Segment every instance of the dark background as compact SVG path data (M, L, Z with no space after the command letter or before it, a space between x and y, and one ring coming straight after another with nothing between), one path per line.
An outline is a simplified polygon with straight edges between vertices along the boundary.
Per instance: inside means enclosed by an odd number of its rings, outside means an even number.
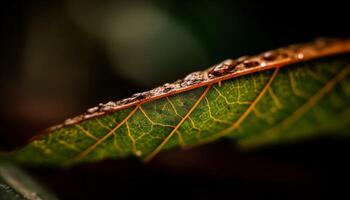
M245 0L235 1L183 1L175 0L153 1L26 1L1 1L0 20L0 64L1 68L0 79L0 148L12 149L45 128L78 114L99 103L123 98L166 82L171 82L193 71L203 69L222 60L259 52L297 42L305 42L320 36L345 37L350 35L349 8L344 1L313 2L309 1L281 1L277 2ZM113 199L129 197L168 198L180 198L189 197L206 199L223 198L253 198L276 197L298 199L329 197L344 194L349 176L347 163L349 142L324 138L299 144L260 150L255 152L239 152L231 142L223 141L184 152L179 150L164 153L149 164L144 164L132 158L86 165L67 170L29 168L28 170L46 184L63 199Z

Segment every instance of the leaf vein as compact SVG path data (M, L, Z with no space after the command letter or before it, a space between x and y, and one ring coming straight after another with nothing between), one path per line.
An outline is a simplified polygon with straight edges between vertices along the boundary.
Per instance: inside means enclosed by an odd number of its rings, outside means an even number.
M208 85L202 94L198 99L187 113L182 119L162 142L157 146L155 150L148 155L145 159L145 161L149 161L157 155L163 147L168 141L172 136L185 121L188 117L195 109L203 99L211 87L211 85Z
M296 110L288 117L276 126L270 129L263 132L260 136L265 136L265 138L272 138L278 131L279 130L288 128L290 126L296 121L305 113L310 109L326 94L333 89L336 84L342 80L347 76L350 74L350 66L347 66L346 68L337 73L337 75L326 83L324 87L317 91L314 95L310 97L308 101ZM252 140L248 142L242 142L239 144L243 145L247 145L247 144L251 145L257 143L257 140Z
M215 135L211 136L208 137L197 144L193 145L196 146L207 143L222 137L226 135L238 127L251 112L252 111L253 111L256 105L264 95L275 79L279 71L279 68L276 68L270 77L268 81L264 87L254 100L252 103L248 108L232 125L227 128L223 130L219 133Z
M123 119L123 121L122 121L118 124L112 129L103 137L97 140L94 144L90 146L86 149L70 160L69 160L65 163L68 165L72 163L76 162L82 159L88 155L91 152L101 143L104 141L125 123L131 118L138 109L140 106L141 105L137 105L128 115L128 116Z

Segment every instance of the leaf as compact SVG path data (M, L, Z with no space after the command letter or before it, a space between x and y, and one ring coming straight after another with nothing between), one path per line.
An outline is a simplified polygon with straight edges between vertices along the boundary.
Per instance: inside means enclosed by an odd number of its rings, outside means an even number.
M30 177L20 169L11 164L6 163L5 165L4 163L0 165L0 199L5 200L57 200L57 198L47 191Z
M136 94L130 98L115 102L110 102L88 110L85 114L68 120L63 124L49 129L45 133L35 137L25 146L11 153L10 158L25 163L47 165L69 165L82 162L91 162L109 158L114 159L134 155L147 161L151 159L161 151L180 146L186 148L210 142L225 137L233 139L239 146L249 148L257 147L261 145L296 141L327 133L342 133L349 136L350 108L350 82L349 78L350 68L350 45L350 40L332 40L316 40L315 42L291 46L251 57L242 57L236 60L227 60L204 71L192 73L184 79L171 84L167 84L147 92Z

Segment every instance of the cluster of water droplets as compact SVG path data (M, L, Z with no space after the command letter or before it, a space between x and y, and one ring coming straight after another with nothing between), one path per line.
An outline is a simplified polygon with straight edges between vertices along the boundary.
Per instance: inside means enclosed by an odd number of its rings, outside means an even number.
M254 68L263 68L269 65L281 63L295 62L310 57L320 54L323 51L331 48L340 43L340 40L336 39L316 39L314 42L296 45L292 45L285 48L282 48L270 51L254 56L244 56L237 59L228 59L207 69L208 70L194 72L188 75L184 79L171 83L167 83L161 86L146 92L137 93L128 98L118 101L111 101L104 104L100 103L98 106L88 109L84 114L74 118L66 120L65 124L70 124L80 120L86 119L119 109L122 107L128 106L158 96L168 95L184 89L189 88L194 85L198 85L201 83L216 81L213 79L220 80L224 76Z

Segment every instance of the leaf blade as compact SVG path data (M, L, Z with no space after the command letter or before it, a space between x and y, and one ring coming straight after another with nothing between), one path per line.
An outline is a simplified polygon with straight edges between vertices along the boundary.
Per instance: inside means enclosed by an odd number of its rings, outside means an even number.
M174 89L175 93L169 93L165 96L161 93L157 93L159 88L154 89L156 96L144 97L145 94L139 94L134 97L135 101L127 100L125 105L108 105L88 113L85 117L80 116L61 126L51 129L51 133L35 139L25 147L15 152L13 157L20 161L29 163L61 165L95 161L108 158L121 158L132 154L148 161L163 149L168 149L179 146L184 148L210 142L225 136L232 137L240 143L247 141L251 138L259 138L261 133L261 143L266 143L268 136L262 132L266 131L270 134L269 128L281 122L287 115L291 115L297 108L311 98L317 89L322 88L321 82L327 81L342 70L347 70L342 75L343 79L337 83L346 85L344 91L348 91L349 85L345 80L348 76L347 67L349 63L349 57L331 58L327 61L321 59L306 63L300 62L326 55L331 55L350 51L350 40L332 42L325 45L323 50L310 53L310 44L300 47L296 51L295 48L285 49L278 54L281 60L273 61L265 65L264 56L242 59L236 66L237 70L212 79L202 80L202 76L214 74L215 70L230 69L230 65L223 63L206 71L192 75L184 80L186 91L182 88ZM340 100L341 107L348 109L349 91L346 95L342 93ZM322 112L328 112L334 117L334 111L318 108ZM186 85L190 81L197 81L199 75L201 81L192 85ZM341 126L337 124L337 128L341 128L349 123L346 119ZM342 118L350 118L348 112ZM260 63L259 67L253 66L256 62ZM179 83L175 83L171 86L182 85ZM316 117L307 120L315 121ZM159 89L165 90L167 85ZM136 100L141 97L146 99ZM30 159L35 154L35 158ZM249 68L241 68L245 66Z
M205 97L205 96L211 87L211 85L208 85L201 96L198 99L188 112L174 128L164 140L164 141L157 146L155 150L150 153L145 159L145 161L149 161L153 158L161 151L163 147L169 140L178 129L194 110L198 105ZM168 98L169 102L172 102L169 100ZM173 110L176 111L176 109Z
M277 132L282 132L280 131L285 130L292 125L296 121L301 118L303 114L313 107L321 98L332 90L336 85L338 83L347 77L350 73L350 65L347 65L347 66L339 71L336 75L326 82L326 84L312 96L308 98L307 103L303 104L297 109L287 118L285 119L274 127L270 128L272 129L267 130L262 133L261 139L257 138L258 139L251 138L247 141L240 141L240 145L245 146L253 146L251 145L257 146L259 142L260 143L267 142L268 138L272 137L272 135L276 135ZM344 119L348 119L348 115L347 118L345 115ZM350 122L349 119L348 122Z

